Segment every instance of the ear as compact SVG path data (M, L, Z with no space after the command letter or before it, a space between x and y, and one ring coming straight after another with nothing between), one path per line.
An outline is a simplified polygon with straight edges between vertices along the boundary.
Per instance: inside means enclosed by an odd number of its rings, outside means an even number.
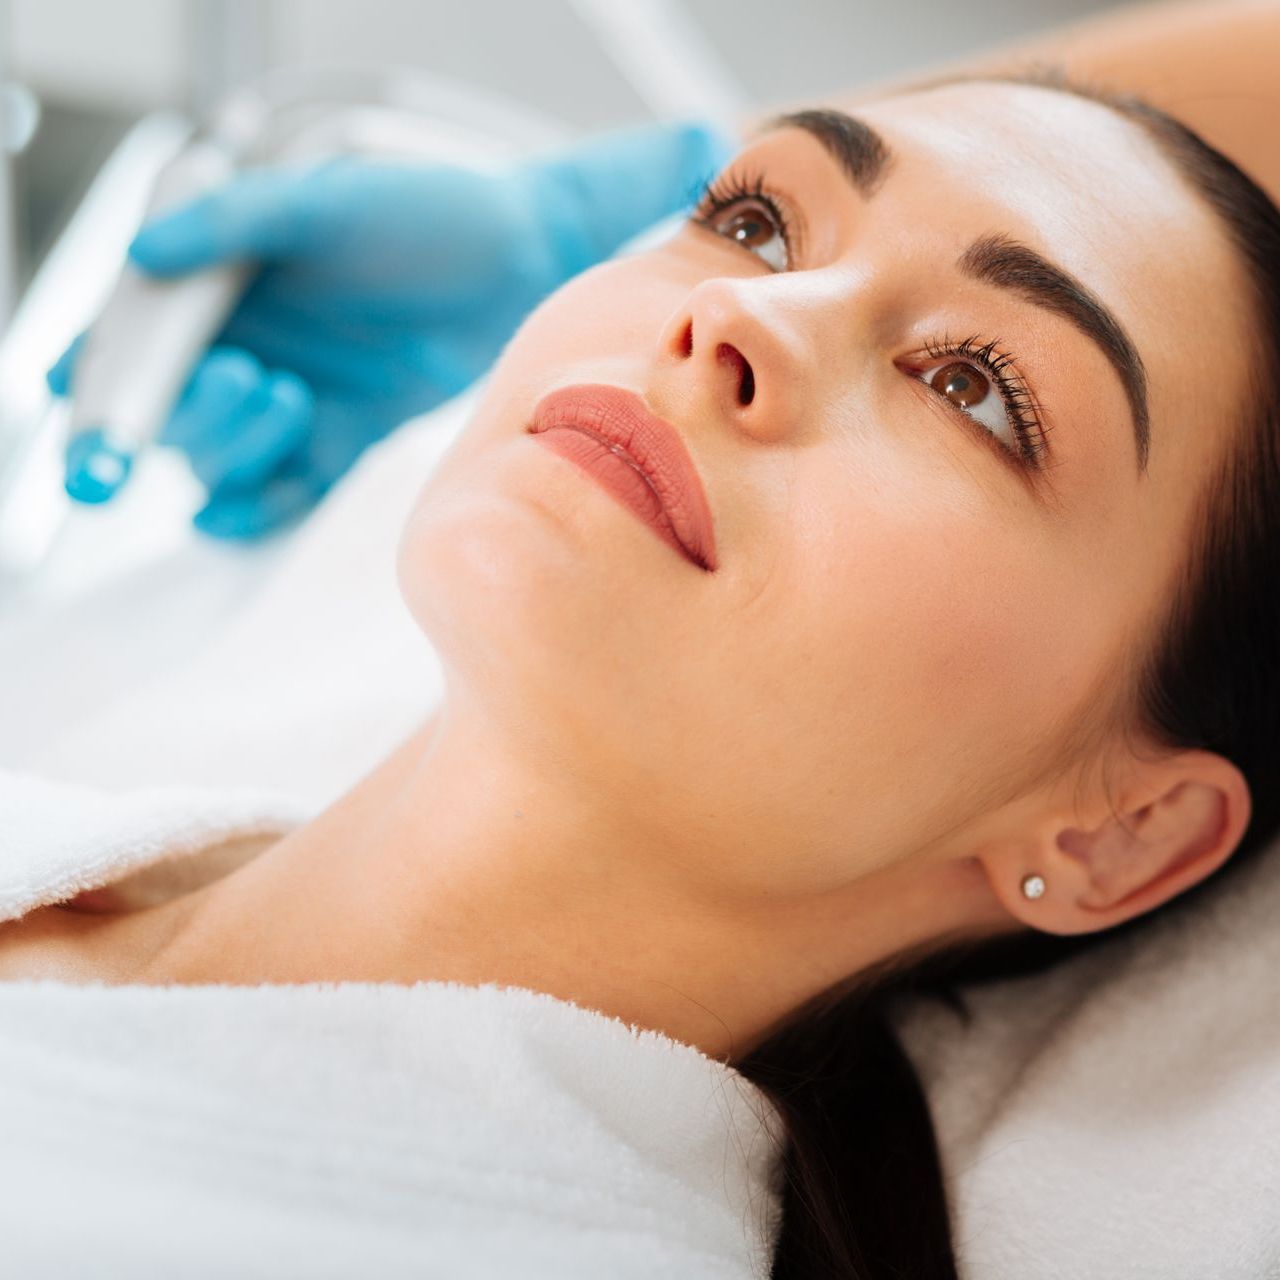
M1150 759L1129 755L1123 769L1126 781L1118 793L1095 796L1086 812L1051 795L1024 837L980 854L995 894L1006 911L1024 924L1046 932L1065 935L1102 930L1150 911L1201 881L1229 859L1249 823L1251 804L1247 782L1237 767L1220 755L1201 750L1185 750ZM1041 896L1030 900L1021 890L1025 876L1041 876L1046 884Z

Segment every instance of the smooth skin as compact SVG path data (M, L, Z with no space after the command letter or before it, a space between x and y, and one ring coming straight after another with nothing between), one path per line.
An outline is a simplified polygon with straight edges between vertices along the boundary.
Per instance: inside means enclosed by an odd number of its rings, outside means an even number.
M1182 565L1194 502L1243 405L1249 324L1242 274L1213 218L1137 128L1100 106L1040 88L973 83L883 99L859 107L897 154L878 190L861 196L809 133L787 128L752 141L735 163L765 177L805 219L803 257L773 271L777 241L737 241L734 208L646 252L597 265L541 303L506 348L466 429L426 484L403 532L397 563L403 599L440 655L447 684L443 710L330 808L224 879L167 904L119 918L76 920L43 951L47 975L155 983L455 980L527 986L656 1030L732 1062L813 995L888 956L948 939L1035 928L1062 935L1105 929L1155 907L1213 873L1232 853L1249 819L1249 790L1236 766L1211 752L1160 750L1125 717L1129 671ZM680 431L697 464L715 519L720 568L704 574L523 429L538 398L556 386L597 380L633 388ZM955 258L977 236L1015 236L1077 276L1120 317L1147 366L1153 427L1149 469L1139 473L1122 385L1093 345L1061 318L958 273ZM991 445L982 427L929 384L928 342L975 332L1000 340L1036 391L1050 445L1043 471L1026 471ZM1031 871L1049 884L1036 902L1018 891ZM752 403L738 400L743 360L755 373Z

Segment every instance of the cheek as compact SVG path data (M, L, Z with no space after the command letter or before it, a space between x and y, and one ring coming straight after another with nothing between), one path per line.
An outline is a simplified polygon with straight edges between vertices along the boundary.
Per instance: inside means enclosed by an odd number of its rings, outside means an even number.
M1111 612L1088 574L1081 572L1069 540L1023 506L1007 504L999 494L1000 476L976 477L947 458L937 467L909 465L868 445L837 488L815 478L814 487L841 516L823 521L815 507L796 534L818 551L805 559L802 589L808 604L795 623L806 632L830 637L809 669L808 697L835 718L834 734L848 749L849 768L865 781L869 766L879 781L911 779L923 807L989 788L1031 766L1034 752L1045 750L1093 688L1107 651Z
M667 317L682 296L682 289L664 272L664 258L655 254L645 254L602 263L572 278L530 313L507 345L493 373L509 383L531 381L544 390L550 382L570 381L576 365L594 369L613 360L623 361L630 374L646 370Z

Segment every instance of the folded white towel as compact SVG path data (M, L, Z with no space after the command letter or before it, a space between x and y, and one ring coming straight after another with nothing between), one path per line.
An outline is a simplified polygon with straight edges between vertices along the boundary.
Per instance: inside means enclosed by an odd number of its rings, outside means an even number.
M514 988L439 983L162 987L0 983L0 1246L4 1276L41 1277L415 1277L553 1280L670 1276L765 1280L780 1218L777 1186L780 1121L770 1103L736 1071L673 1039L543 994ZM210 878L220 851L287 831L294 802L266 795L154 790L116 796L0 771L0 919L120 879L155 896Z

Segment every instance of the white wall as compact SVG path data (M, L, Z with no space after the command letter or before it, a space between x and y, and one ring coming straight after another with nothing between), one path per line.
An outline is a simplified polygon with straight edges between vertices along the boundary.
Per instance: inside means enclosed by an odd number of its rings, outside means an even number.
M171 0L9 0L9 73L62 101L144 107L157 103L182 102L187 78L185 5Z
M632 121L647 115L639 97L611 66L567 0L10 0L10 70L61 100L129 109L201 98L200 83L235 73L237 57L247 73L259 65L347 63L415 66L501 90L583 130ZM686 10L754 102L803 98L973 50L1111 6L1103 0L883 0L685 0ZM217 47L219 23L226 24L232 47Z

